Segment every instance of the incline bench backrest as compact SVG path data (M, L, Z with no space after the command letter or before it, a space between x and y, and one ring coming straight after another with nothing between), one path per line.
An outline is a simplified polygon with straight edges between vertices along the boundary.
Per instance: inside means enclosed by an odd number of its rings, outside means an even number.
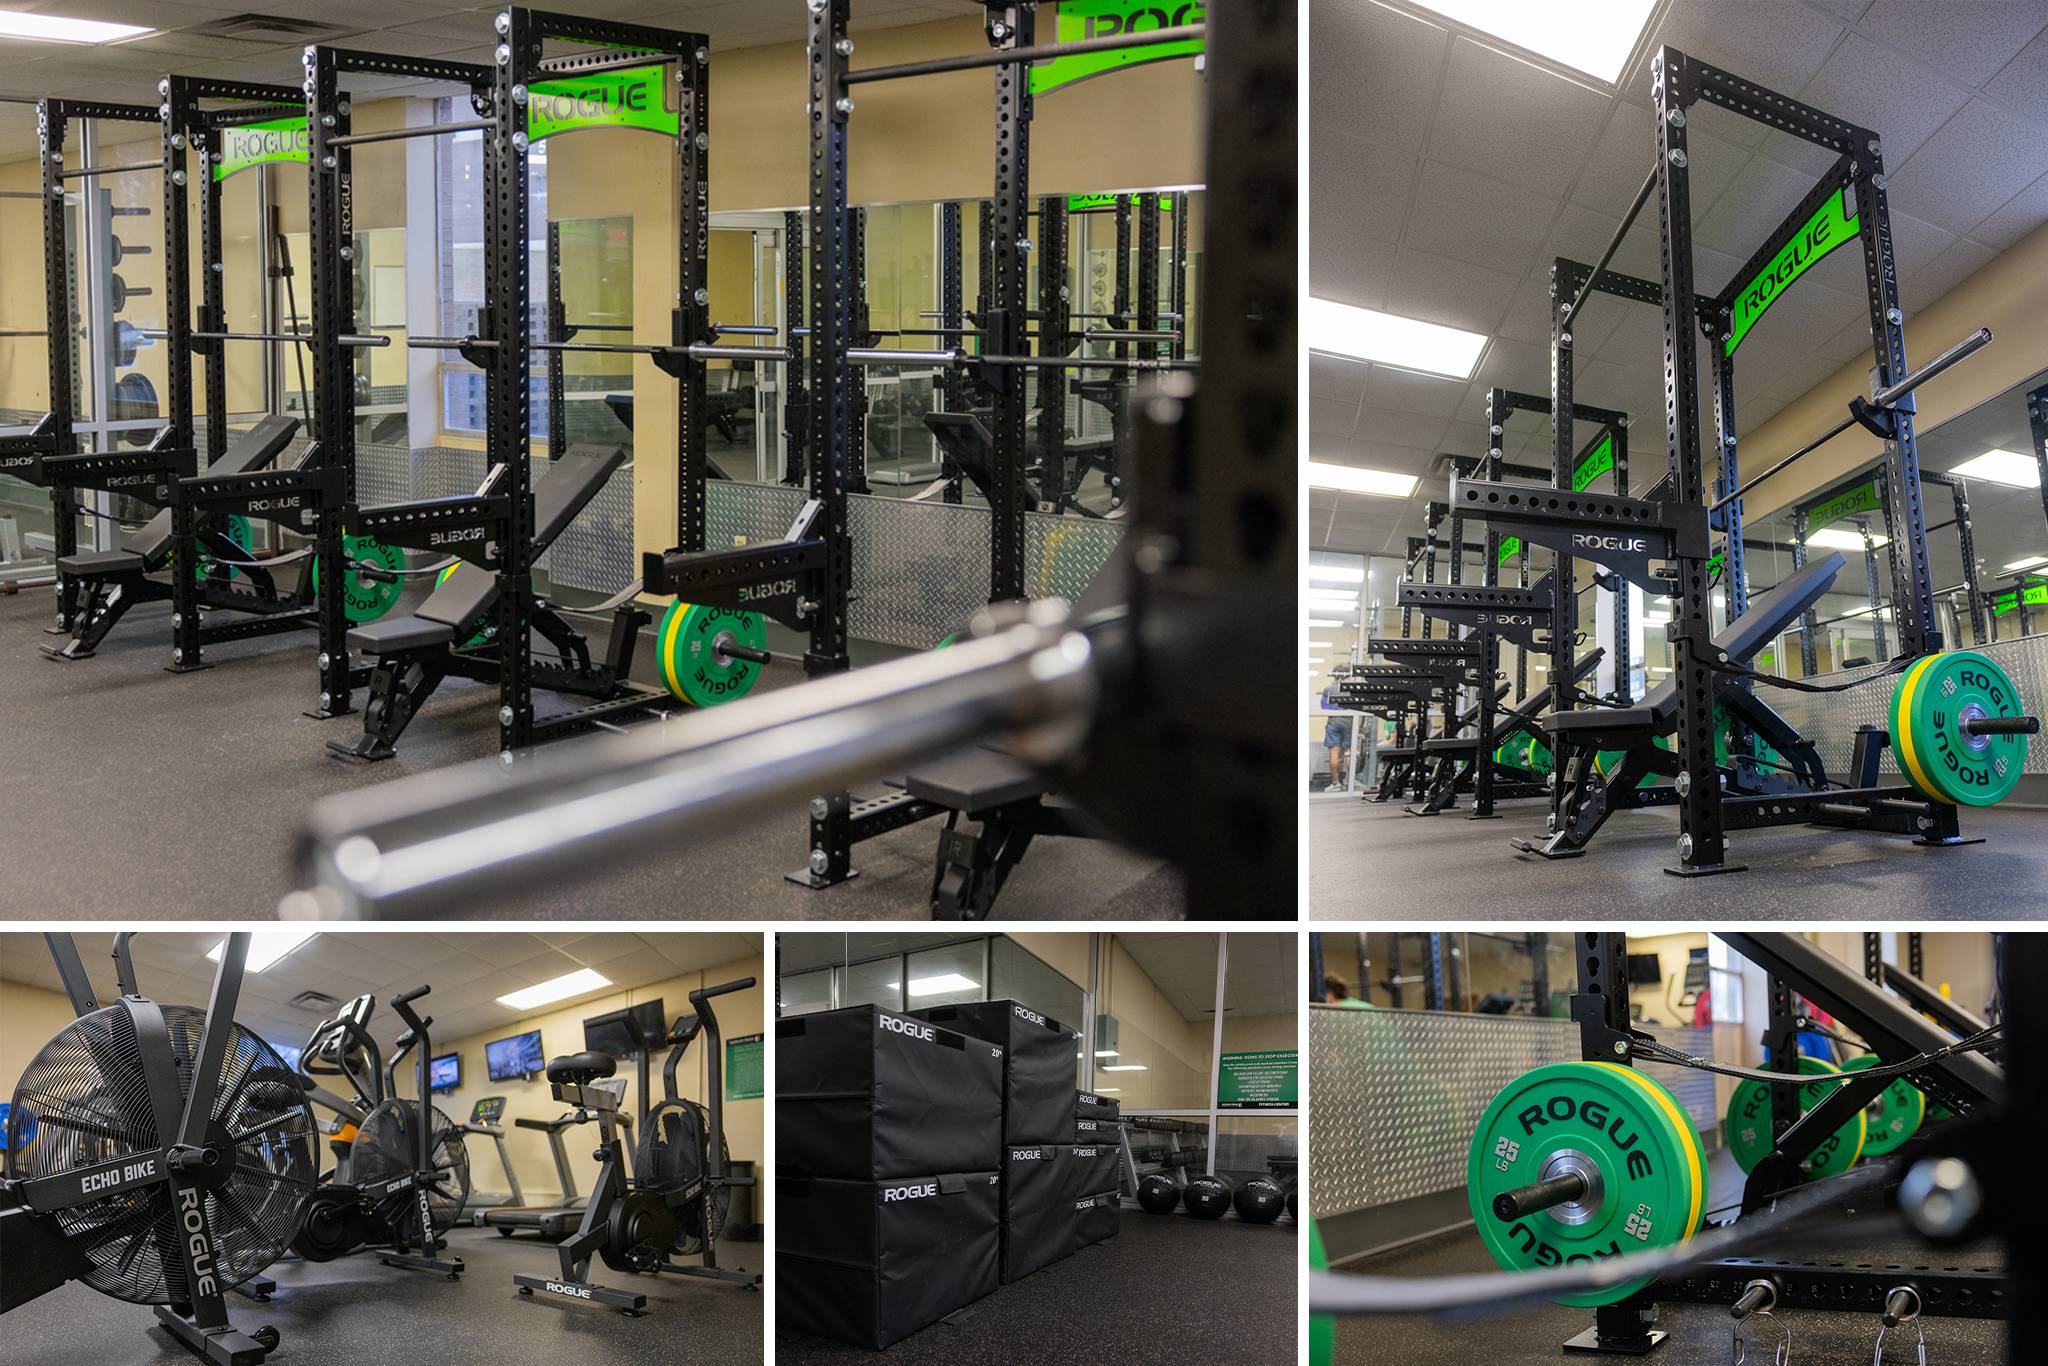
M1798 570L1752 604L1746 614L1714 636L1714 645L1733 661L1747 664L1756 654L1778 636L1833 586L1834 579L1846 561L1838 551L1830 553ZM1653 712L1660 724L1676 716L1676 694L1674 681L1668 679L1647 695L1642 704Z
M301 426L298 418L272 415L262 418L245 434L237 438L206 471L209 475L245 473L267 467L284 449ZM166 506L141 527L123 534L119 541L123 549L142 556L153 566L168 552L172 536L172 510Z
M581 444L571 446L559 460L550 463L534 487L536 533L533 550L535 558L545 551L626 460L624 447ZM470 562L462 561L415 613L425 619L459 627L472 622L495 602L497 594L496 575Z

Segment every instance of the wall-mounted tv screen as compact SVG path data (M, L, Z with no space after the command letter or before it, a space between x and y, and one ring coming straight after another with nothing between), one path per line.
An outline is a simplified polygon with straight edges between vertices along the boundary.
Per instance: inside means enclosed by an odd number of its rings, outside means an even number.
M485 1045L488 1074L491 1081L498 1082L544 1072L546 1063L539 1029L491 1042Z
M628 1011L616 1011L584 1020L584 1047L586 1051L605 1053L615 1058L623 1058L634 1052L636 1046L625 1020L628 1013L638 1022L642 1034L653 1049L659 1049L667 1032L662 999L656 999L631 1006Z
M1627 955L1627 976L1630 983L1646 985L1660 984L1664 981L1659 954L1653 953Z
M455 1052L430 1059L429 1067L429 1086L433 1090L452 1091L460 1086L460 1055Z

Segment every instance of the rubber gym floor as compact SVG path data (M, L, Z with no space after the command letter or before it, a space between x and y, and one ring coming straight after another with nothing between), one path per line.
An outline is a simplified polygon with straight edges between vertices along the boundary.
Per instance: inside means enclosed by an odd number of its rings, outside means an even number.
M646 1294L646 1310L635 1319L609 1308L517 1293L513 1273L551 1274L559 1267L554 1246L529 1238L502 1238L494 1229L458 1228L450 1234L451 1251L466 1263L460 1279L452 1283L438 1273L385 1266L365 1252L324 1264L284 1262L266 1272L279 1286L267 1304L236 1294L226 1296L230 1318L244 1332L269 1323L281 1333L279 1360L376 1363L427 1360L442 1366L558 1366L570 1360L586 1366L635 1366L672 1360L720 1366L762 1362L764 1292L698 1278L620 1274L593 1262L593 1281ZM189 1366L195 1357L158 1323L151 1308L121 1302L74 1282L8 1313L8 1339L41 1366L104 1366L111 1362ZM762 1244L725 1243L720 1246L720 1264L758 1271L764 1262Z
M324 741L360 733L360 714L320 722L303 716L314 680L312 632L211 645L208 670L169 674L169 603L144 603L131 610L91 659L63 664L40 655L55 602L47 585L0 597L0 772L6 775L7 813L0 821L0 914L92 918L269 918L294 883L289 855L302 814L319 797L493 755L497 687L448 679L406 730L395 758L366 766L329 757ZM666 859L593 871L573 885L454 914L452 918L924 919L941 822L935 819L861 843L854 854L860 877L820 893L784 881L808 854L808 822L800 806L732 835L683 847ZM1035 841L995 904L1000 919L1169 919L1181 916L1185 897L1176 873L1161 861L1104 840L1055 838ZM801 667L776 662L766 668L756 690L803 682ZM652 684L653 651L643 632L634 674ZM539 715L567 710L574 700L537 691ZM605 636L601 624L583 619L593 658L602 659ZM801 639L771 626L770 649L801 651ZM395 610L408 612L426 589L413 588Z
M1311 920L1342 920L1373 916L1426 917L1456 911L1492 920L1545 919L1566 911L1578 918L1653 916L1686 921L1849 918L2024 919L2048 917L2048 812L2004 806L1963 811L1963 835L1986 842L1954 848L1925 848L1904 837L1801 825L1736 832L1730 837L1731 856L1749 871L1686 880L1665 874L1664 867L1676 863L1677 811L1666 807L1612 815L1579 858L1552 861L1511 849L1510 839L1542 839L1548 807L1541 799L1499 803L1500 819L1469 821L1469 798L1437 817L1407 817L1400 802L1374 803L1349 795L1317 795L1309 799Z
M890 1366L1012 1366L1016 1363L1115 1363L1119 1366L1175 1366L1228 1362L1236 1366L1293 1366L1297 1358L1298 1241L1295 1224L1285 1216L1272 1225L1251 1225L1231 1217L1207 1222L1184 1214L1150 1215L1128 1200L1123 1203L1119 1235L994 1291L948 1322L936 1323L888 1347L885 1354L810 1335L776 1340L776 1366L887 1361Z
M1463 1362L1502 1366L1558 1366L1561 1343L1592 1325L1591 1309L1556 1304L1452 1325L1421 1317L1338 1318L1336 1366L1397 1366ZM1942 1266L2001 1267L2004 1253L1997 1241L1935 1253L1903 1231L1894 1216L1865 1215L1783 1248L1779 1256L1804 1261L1923 1266L1938 1255ZM1338 1270L1361 1274L1423 1277L1497 1272L1499 1268L1469 1225L1382 1253L1347 1262ZM1797 1308L1774 1316L1794 1333L1789 1363L1858 1363L1871 1361L1879 1323L1875 1312L1833 1312ZM1665 1303L1656 1327L1671 1335L1643 1360L1651 1366L1726 1366L1731 1360L1731 1321L1726 1306ZM2007 1360L2004 1320L1928 1317L1922 1319L1929 1360L1939 1363L1995 1363ZM1710 1210L1740 1203L1743 1174L1724 1147L1709 1153ZM1914 1325L1886 1333L1886 1360L1909 1363L1917 1360ZM1746 1360L1753 1366L1769 1364L1783 1336L1759 1324Z

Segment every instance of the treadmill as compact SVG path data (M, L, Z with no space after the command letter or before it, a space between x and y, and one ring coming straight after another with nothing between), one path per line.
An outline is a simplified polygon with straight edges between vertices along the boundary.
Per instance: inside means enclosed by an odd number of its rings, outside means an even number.
M579 1193L567 1156L563 1135L568 1128L595 1120L596 1114L579 1107L551 1120L515 1118L518 1127L547 1131L563 1198L554 1205L531 1207L522 1205L480 1210L474 1221L479 1226L496 1227L505 1238L519 1231L533 1232L550 1241L561 1241L577 1232L588 1197ZM609 1090L622 1102L628 1079L616 1077L593 1081L591 1085ZM614 1121L630 1129L629 1119L622 1107Z
M472 1212L471 1223L482 1227L484 1208L524 1207L525 1202L522 1189L511 1163L505 1141L506 1131L501 1123L507 1099L501 1095L477 1100L468 1122L455 1126L457 1132L465 1136L473 1134L492 1137L509 1187L508 1193L472 1192L471 1200L480 1208Z

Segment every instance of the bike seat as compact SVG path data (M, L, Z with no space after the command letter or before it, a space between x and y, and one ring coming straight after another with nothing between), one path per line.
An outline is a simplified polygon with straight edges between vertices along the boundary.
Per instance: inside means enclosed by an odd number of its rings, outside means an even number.
M545 1075L550 1082L581 1085L598 1078L614 1076L617 1062L606 1053L582 1052L553 1059L545 1068Z

